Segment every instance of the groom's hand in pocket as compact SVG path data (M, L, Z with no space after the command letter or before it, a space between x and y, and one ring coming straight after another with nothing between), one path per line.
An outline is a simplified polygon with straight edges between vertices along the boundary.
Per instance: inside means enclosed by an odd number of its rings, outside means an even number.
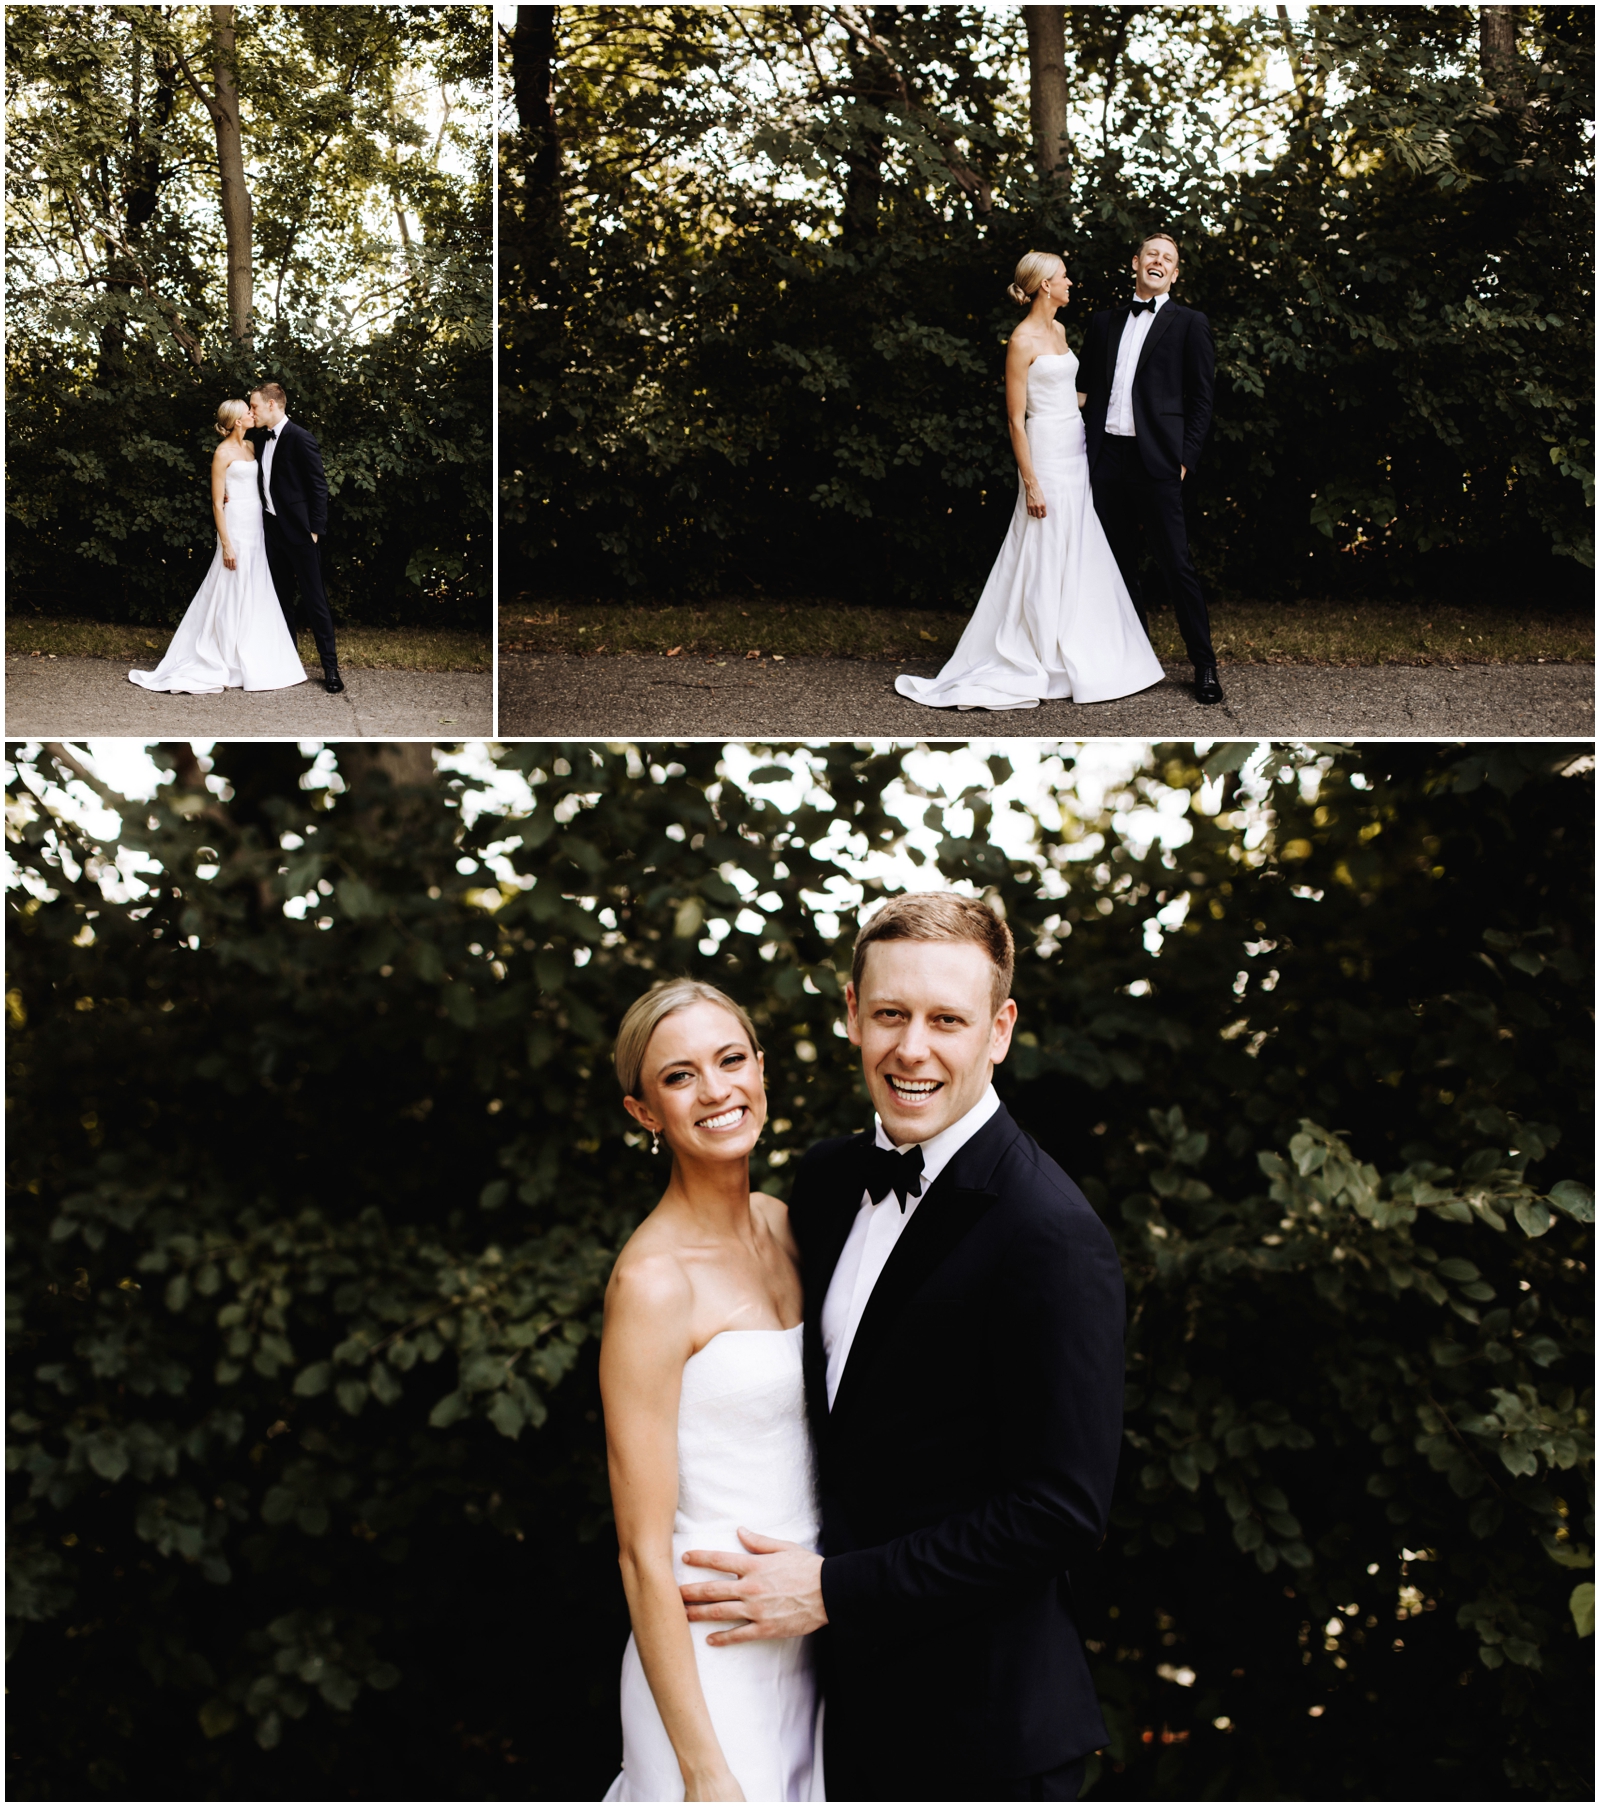
M690 1621L729 1621L729 1629L713 1633L707 1641L713 1645L804 1636L828 1623L820 1585L822 1557L803 1545L775 1539L741 1528L738 1533L746 1552L688 1551L683 1559L687 1566L719 1571L717 1579L684 1583L680 1589Z

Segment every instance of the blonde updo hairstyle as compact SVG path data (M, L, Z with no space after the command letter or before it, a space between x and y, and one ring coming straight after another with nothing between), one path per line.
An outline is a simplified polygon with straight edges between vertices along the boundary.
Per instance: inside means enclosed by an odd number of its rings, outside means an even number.
M1014 280L1006 292L1021 306L1030 306L1044 282L1065 271L1064 261L1056 253L1030 252L1023 257L1016 267Z
M645 1057L652 1034L664 1019L697 1003L710 1003L728 1012L739 1024L757 1057L763 1052L751 1018L741 1006L709 983L687 978L658 982L630 1006L620 1025L613 1053L614 1068L624 1097L640 1098Z
M250 411L247 401L233 398L220 402L215 419L215 430L220 437L226 438L232 433L239 419Z

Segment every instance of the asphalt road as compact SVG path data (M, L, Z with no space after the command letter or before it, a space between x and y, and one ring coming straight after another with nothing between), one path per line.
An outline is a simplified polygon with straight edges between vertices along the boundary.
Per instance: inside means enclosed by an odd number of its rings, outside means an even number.
M901 697L891 687L899 670L933 676L936 661L896 665L832 658L706 661L651 655L501 655L499 732L504 738L791 737L962 738L1000 734L1078 738L1102 736L1340 738L1593 736L1596 669L1590 664L1340 667L1250 664L1223 666L1224 704L1204 708L1192 699L1188 667L1168 666L1166 681L1132 697L1091 705L1048 701L1029 711L933 711Z
M494 734L491 676L487 673L382 671L345 668L345 692L331 697L320 685L320 668L311 682L284 690L247 693L236 689L208 696L148 692L128 681L123 663L89 658L38 658L18 655L6 657L5 731L8 736L72 738L123 736L153 739L200 737L450 739Z

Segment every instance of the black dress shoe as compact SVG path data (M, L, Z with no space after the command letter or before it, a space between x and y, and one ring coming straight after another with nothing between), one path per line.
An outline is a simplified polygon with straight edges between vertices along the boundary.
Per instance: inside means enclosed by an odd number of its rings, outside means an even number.
M1214 663L1195 667L1194 695L1197 701L1203 705L1213 705L1223 701L1223 693Z
M325 667L323 675L323 682L325 690L330 694L337 694L345 691L345 685L336 667Z

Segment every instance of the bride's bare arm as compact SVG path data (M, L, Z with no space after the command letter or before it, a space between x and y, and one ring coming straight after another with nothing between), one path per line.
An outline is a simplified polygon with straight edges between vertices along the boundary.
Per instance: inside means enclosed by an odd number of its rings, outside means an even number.
M1006 369L1006 396L1009 430L1014 453L1027 498L1027 510L1030 516L1040 519L1046 518L1046 505L1033 468L1026 430L1028 372L1032 359L1031 349L1021 341L1020 335L1014 334L1008 346Z
M230 461L225 456L225 447L219 446L214 456L211 471L211 489L214 518L226 568L232 570L237 568L237 558L229 536L226 519L226 472Z
M640 1659L683 1775L687 1800L743 1801L744 1797L724 1758L705 1701L688 1620L673 1571L672 1538L678 1491L677 1424L683 1369L693 1350L691 1330L692 1291L680 1265L667 1253L622 1258L608 1288L600 1365L611 1486L622 1575Z

